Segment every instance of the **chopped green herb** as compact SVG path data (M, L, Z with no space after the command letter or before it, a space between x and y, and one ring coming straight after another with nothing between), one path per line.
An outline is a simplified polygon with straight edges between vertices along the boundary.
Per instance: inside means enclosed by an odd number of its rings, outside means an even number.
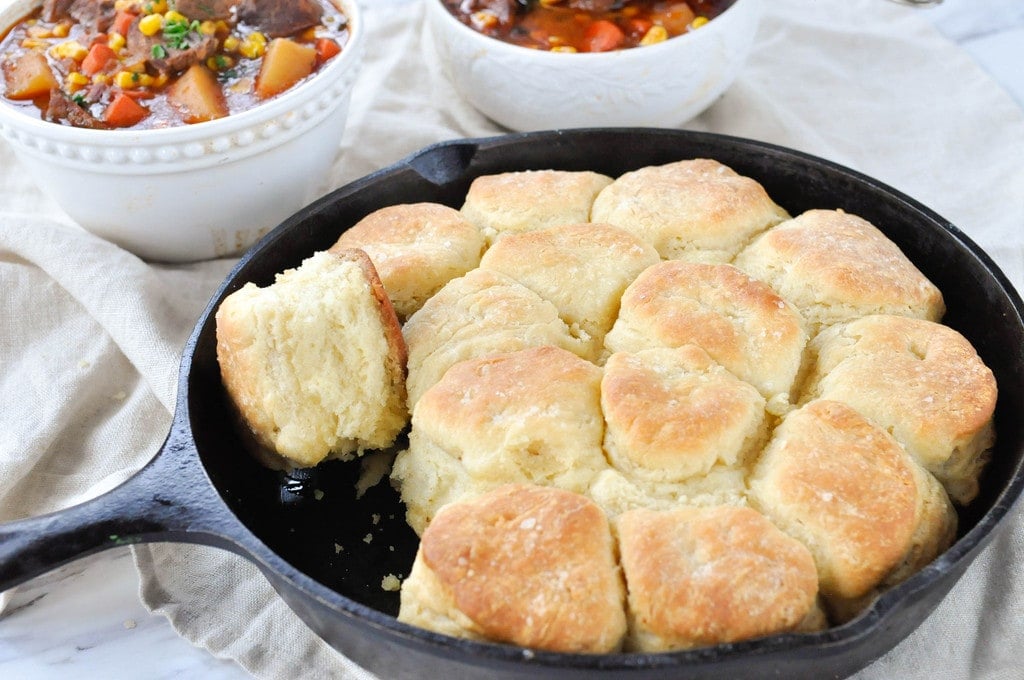
M167 46L173 49L183 50L188 48L188 39L190 34L197 33L200 25L199 20L194 20L190 22L186 20L172 20L167 20L163 28L163 35L166 40Z
M153 58L158 59L162 59L168 55L164 46L160 44L154 44L151 49L151 54Z
M222 71L218 73L218 79L222 82L226 82L234 79L238 77L238 72L234 69L227 69L229 70Z
M83 93L80 92L75 94L70 98L79 106L85 109L88 105Z

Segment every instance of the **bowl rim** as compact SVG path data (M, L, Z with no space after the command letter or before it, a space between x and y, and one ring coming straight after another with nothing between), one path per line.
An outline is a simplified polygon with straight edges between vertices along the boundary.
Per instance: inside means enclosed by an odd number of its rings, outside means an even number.
M449 30L483 48L488 48L519 57L536 59L541 64L546 66L562 60L562 66L567 62L576 65L599 62L603 60L636 60L646 59L646 55L656 56L706 38L726 30L723 26L731 23L740 13L734 10L739 7L754 13L759 21L763 5L761 0L736 0L718 16L700 28L642 48L635 47L601 52L555 52L548 50L535 49L507 42L484 34L459 21L445 6L443 0L425 0L426 10Z
M6 136L9 130L16 130L54 142L72 145L93 145L101 147L136 147L141 144L166 145L200 142L266 124L300 109L307 103L313 101L344 72L358 68L361 62L366 32L358 0L326 0L336 6L347 18L349 38L341 52L320 71L304 82L267 101L246 110L218 119L197 124L138 130L104 130L81 128L55 123L27 115L6 102L0 102L0 137ZM34 11L42 4L43 0L23 0ZM5 35L15 24L0 26L0 33ZM20 21L24 16L15 13L16 21Z

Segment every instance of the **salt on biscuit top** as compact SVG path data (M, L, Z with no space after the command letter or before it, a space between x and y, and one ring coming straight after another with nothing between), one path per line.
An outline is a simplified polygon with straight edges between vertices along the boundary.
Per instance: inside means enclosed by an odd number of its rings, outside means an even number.
M780 528L810 548L818 570L821 592L832 616L840 620L854 611L879 588L920 569L952 542L956 517L942 489L889 434L843 403L818 399L788 414L775 431L750 477L750 503L774 521Z
M601 192L594 201L590 220L615 225L627 230L654 246L663 258L707 262L729 262L755 235L789 217L785 210L775 204L760 184L751 178L739 175L729 167L711 159L694 159L643 168L623 174Z
M619 516L615 522L628 594L629 635L626 645L631 651L656 652L733 642L776 633L824 628L825 619L816 602L818 583L814 560L806 547L775 527L766 517L749 508L723 506L706 508L680 507L664 511L637 509Z
M680 348L646 350L636 353L615 353L608 359L601 384L601 403L606 423L605 449L613 465L630 475L641 479L665 482L679 482L698 475L706 475L716 463L729 466L744 463L761 448L767 436L765 401L752 386L740 380L716 363L698 346L686 345Z
M406 348L395 313L368 257L358 250L314 254L297 268L278 274L274 283L262 289L250 282L224 299L216 313L217 356L224 384L234 405L263 452L284 457L260 456L279 467L310 467L329 457L348 458L367 449L389 447L407 422L404 388Z
M448 369L442 379L423 394L413 415L409 450L400 454L394 477L411 512L428 519L433 509L419 507L432 500L422 495L418 467L442 467L425 461L442 454L459 461L471 483L471 488L458 490L484 489L511 482L550 484L582 494L597 474L608 466L601 447L604 428L600 400L601 368L557 347L543 346L461 362Z
M618 317L604 341L609 351L635 351L657 347L677 347L687 344L696 344L738 377L754 386L772 403L788 404L792 388L801 368L807 338L799 312L766 284L727 264L703 264L678 261L667 261L653 265L642 273L624 292Z
M953 500L968 504L977 494L979 475L994 440L993 418L998 391L992 371L983 363L973 346L956 330L931 321L888 315L874 315L831 327L816 337L811 346L817 358L804 391L804 400L822 398L844 402L889 432L927 469L943 483Z
M565 224L591 222L591 207L597 194L613 181L610 177L592 171L564 171L547 169L485 175L475 178L468 189L461 212L471 222L478 226L490 245L507 234L525 232Z
M450 635L503 642L541 650L578 653L605 653L619 650L626 632L623 588L608 520L598 506L582 496L550 487L507 485L469 501L448 505L424 532L411 574L403 584L399 620Z
M478 265L485 245L483 235L455 209L440 204L424 202L389 206L369 214L342 234L330 251L358 248L367 253L374 265L400 319L406 319L447 282L464 274Z
M863 218L840 210L810 210L765 232L740 253L733 262L736 266L770 285L801 312L812 336L824 326L873 314L891 314L940 321L945 310L941 293L879 229Z
M590 223L559 226L506 236L493 245L482 258L481 268L501 272L537 293L540 297L553 303L573 333L589 344L588 359L600 360L605 335L614 323L623 291L646 268L659 261L658 253L650 246L623 230L607 225Z
M559 346L581 355L586 353L586 345L572 336L567 325L560 319L555 306L521 284L502 274L488 270L476 269L448 283L405 323L403 332L408 348L408 395L410 412L414 410L423 393L439 380L450 367L461 361L492 354L545 345Z

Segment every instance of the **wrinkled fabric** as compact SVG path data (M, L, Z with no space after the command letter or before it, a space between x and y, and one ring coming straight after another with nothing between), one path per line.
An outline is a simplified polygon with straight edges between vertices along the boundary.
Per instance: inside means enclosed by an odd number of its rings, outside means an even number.
M154 454L170 426L181 350L204 306L235 261L228 259L178 266L152 265L81 230L29 182L6 145L0 144L0 394L4 395L4 427L0 428L0 521L38 514L78 503L120 483ZM732 88L706 112L683 127L763 140L840 162L907 193L953 222L991 255L1018 289L1024 289L1024 169L1018 154L1024 147L1024 112L967 55L911 10L874 0L770 1L751 59ZM206 547L154 545L134 548L144 605L167 618L182 637L220 657L234 659L257 678L371 678L316 637L276 595L255 567L237 556ZM431 56L432 46L418 3L380 0L364 8L369 48L331 184L338 187L438 141L505 132L462 102ZM1024 574L1024 523L1019 508L931 616L903 642L856 676L860 680L891 678L1011 679L1021 673L1011 654L1024 647Z

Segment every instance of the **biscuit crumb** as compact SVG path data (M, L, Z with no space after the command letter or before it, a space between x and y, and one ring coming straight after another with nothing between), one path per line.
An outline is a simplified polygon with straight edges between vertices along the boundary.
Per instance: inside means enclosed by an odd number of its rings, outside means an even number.
M344 550L343 546L337 543L334 544L335 554L339 554Z
M400 590L401 586L401 582L398 577L393 574L388 574L382 579L381 588L386 591L391 592Z
M136 628L137 622L133 619L128 619L123 622L124 629L130 630Z
M364 542L368 544L372 542L373 538L372 534L368 533L363 539Z

